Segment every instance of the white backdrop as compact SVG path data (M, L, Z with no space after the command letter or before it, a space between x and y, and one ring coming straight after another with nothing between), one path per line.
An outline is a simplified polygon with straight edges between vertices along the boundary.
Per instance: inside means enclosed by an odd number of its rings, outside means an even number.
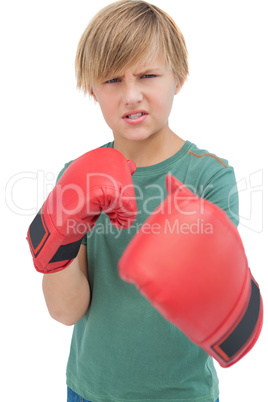
M15 0L11 2L2 2L0 11L1 69L1 216L4 221L1 232L2 262L0 290L1 304L1 400L35 402L66 401L65 372L72 330L52 320L46 310L41 288L42 275L35 272L25 237L28 226L54 184L56 176L64 163L112 139L112 135L102 119L98 106L76 90L74 71L74 59L78 42L82 33L92 16L110 1L70 0L45 1ZM250 266L261 287L265 308L268 292L266 255L267 249L267 179L268 169L266 148L268 131L267 113L268 109L267 48L268 29L265 0L224 0L154 0L155 4L167 11L176 21L184 34L190 56L190 76L181 93L176 97L169 125L178 135L228 160L235 168L240 194L240 233L244 242ZM267 371L265 365L268 357L266 320L258 344L244 359L229 369L218 368L222 402L267 400Z

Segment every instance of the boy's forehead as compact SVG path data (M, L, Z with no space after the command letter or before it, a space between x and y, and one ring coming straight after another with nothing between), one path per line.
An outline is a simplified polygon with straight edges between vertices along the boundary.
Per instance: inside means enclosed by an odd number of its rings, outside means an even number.
M163 57L162 56L158 56L146 61L141 61L132 65L127 67L124 72L128 71L134 74L138 74L142 72L145 72L153 70L161 70L167 67Z

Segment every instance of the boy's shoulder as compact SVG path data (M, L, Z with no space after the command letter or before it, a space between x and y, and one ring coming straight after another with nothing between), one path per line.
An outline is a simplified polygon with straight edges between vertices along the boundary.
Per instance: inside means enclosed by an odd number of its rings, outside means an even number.
M226 212L229 217L237 227L239 221L239 212L237 186L234 170L227 160L205 149L198 148L195 144L191 144L187 151L188 162L187 160L186 184L191 185L198 195L212 202L217 205Z
M195 144L191 143L187 150L187 174L188 178L194 182L204 186L212 182L212 181L217 182L232 183L232 185L235 181L234 171L233 167L229 164L228 160L206 149L197 147Z
M206 149L204 149L197 147L194 143L190 143L190 147L188 148L187 153L190 157L192 163L198 166L208 166L208 165L218 170L219 169L225 169L229 167L229 163L227 159L220 157L214 153L211 152Z

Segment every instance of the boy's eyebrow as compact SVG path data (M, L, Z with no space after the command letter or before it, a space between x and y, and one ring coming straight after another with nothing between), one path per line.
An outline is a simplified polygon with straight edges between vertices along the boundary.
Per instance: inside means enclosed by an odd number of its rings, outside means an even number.
M161 68L157 67L148 67L150 68L146 68L146 70L142 70L142 69L138 70L132 74L135 76L144 75L152 73L159 74L162 72ZM118 78L120 78L124 77L125 74L121 74L123 75L119 75Z
M144 75L146 74L153 73L151 72L156 73L160 73L161 71L162 70L158 67L151 67L149 68L145 69L147 70L138 70L138 72L136 72L133 74L134 76L144 74Z

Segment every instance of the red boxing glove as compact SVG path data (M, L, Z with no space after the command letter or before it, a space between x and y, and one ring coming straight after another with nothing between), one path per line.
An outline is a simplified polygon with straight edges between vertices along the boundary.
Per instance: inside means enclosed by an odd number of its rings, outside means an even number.
M119 261L119 273L122 279L135 284L140 291L164 317L176 326L195 343L217 360L222 367L229 367L243 357L255 344L262 328L263 312L262 300L258 286L251 274L241 239L235 226L223 211L214 204L196 196L191 191L169 174L166 181L168 196L147 220L132 240Z
M137 211L134 188L131 175L135 172L136 167L133 161L128 161L118 150L106 148L98 148L83 155L74 161L68 166L29 227L27 239L29 243L36 270L43 273L53 273L61 270L68 266L77 255L84 234L91 230L102 211L108 215L112 224L118 228L122 229L130 227L135 219Z

